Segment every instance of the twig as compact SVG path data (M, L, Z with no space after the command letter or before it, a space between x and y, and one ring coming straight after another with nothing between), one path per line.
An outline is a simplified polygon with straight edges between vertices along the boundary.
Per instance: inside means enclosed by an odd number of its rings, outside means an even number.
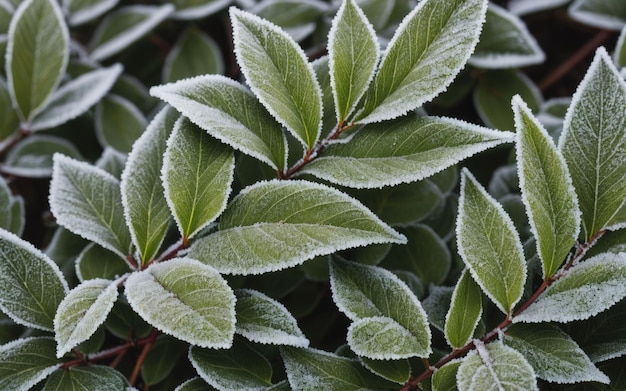
M153 344L157 337L161 333L155 328L145 343L141 353L136 362L131 376L129 380L131 387L135 385L139 377L141 369L146 358Z

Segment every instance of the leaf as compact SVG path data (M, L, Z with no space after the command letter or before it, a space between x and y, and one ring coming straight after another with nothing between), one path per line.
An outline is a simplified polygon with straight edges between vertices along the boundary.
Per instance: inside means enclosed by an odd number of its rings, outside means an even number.
M175 258L164 263L154 263L145 270L131 274L126 281L126 295L133 310L149 323L163 332L179 339L201 347L208 347L217 349L230 347L235 329L235 296L226 282L213 268L190 258Z
M462 348L470 341L481 318L482 312L482 296L480 287L475 282L466 268L461 275L454 290L452 297L451 304L446 316L445 329L445 334L446 340L450 346L456 349Z
M401 360L373 360L366 357L360 357L362 364L373 373L387 380L400 384L404 384L409 380L411 371L409 360L405 359Z
M135 5L125 6L107 14L94 33L88 46L90 58L95 61L102 61L125 49L140 38L146 34L169 16L174 11L174 7L170 4L165 4L161 6Z
M18 195L13 195L4 177L0 177L0 229L4 229L19 236L23 230L25 222L25 214L24 199Z
M265 357L253 349L246 343L242 341L236 341L234 345L227 350L203 349L193 345L189 351L189 359L198 373L206 382L220 390L228 391L247 390L263 390L271 385L272 367Z
M446 286L438 286L433 284L429 289L429 295L422 303L424 309L427 314L429 323L437 329L445 333L445 322L447 313L451 304L451 299L455 288Z
M174 125L174 129L168 140L161 173L165 192L165 197L181 234L185 240L195 235L219 216L226 206L233 179L234 165L234 157L231 149L210 137L182 116Z
M98 365L93 365L89 366L76 366L66 369L56 371L48 378L42 391L54 391L58 390L71 391L88 391L92 390L105 391L114 391L127 390L128 383L121 373L112 368Z
M119 0L63 0L63 6L68 15L68 23L72 26L76 26L84 24L100 16L108 11L116 5Z
M118 180L106 172L87 163L78 161L56 153L53 157L53 171L49 199L51 211L59 225L84 238L92 241L114 252L124 259L131 253L131 236L125 223Z
M108 68L100 68L85 74L67 83L54 92L45 108L34 117L31 128L34 131L56 127L69 121L77 117L85 112L104 97L105 94L110 90L117 79L122 74L122 65L116 64Z
M529 307L523 312L514 318L514 322L521 322L534 323L552 321L564 323L589 318L609 308L626 297L626 253L604 253L593 257L570 269L564 276L548 287L540 297Z
M68 285L58 267L51 259L28 242L7 231L0 229L0 284L3 288L0 292L0 309L15 322L28 327L49 331L53 331L53 319L58 306L68 292Z
M545 59L545 55L535 39L530 33L526 25L519 17L494 3L490 3L487 11L486 18L478 43L468 63L481 68L507 68L520 67L542 63Z
M580 211L578 207L578 200L566 162L555 146L552 139L519 96L515 96L512 103L517 131L516 153L522 197L529 219L532 231L537 243L537 251L542 261L543 279L547 280L555 273L567 256L577 239L580 228Z
M334 354L311 348L306 349L287 347L282 347L281 352L291 387L295 390L320 390L349 391L379 389L387 389L398 386L393 383L389 382L374 375L355 361Z
M275 25L252 14L231 7L230 14L233 27L234 50L242 72L255 95L271 114L297 138L307 149L311 149L319 139L322 116L322 92L312 67L309 63L303 50L283 31Z
M63 138L49 135L39 134L35 134L23 139L12 147L7 154L4 163L0 164L4 173L28 178L48 178L52 175L53 157L54 153L60 153L78 159L82 159L82 156L74 144Z
M426 358L431 352L430 343L431 335L424 310L412 291L397 277L392 273L379 267L361 265L337 259L330 262L332 298L341 311L354 321L348 332L348 342L352 350L359 355L374 359L399 359L417 356Z
M131 271L131 267L126 260L121 259L118 255L94 243L89 243L80 253L76 259L76 275L81 282L94 279L104 279L113 280Z
M180 359L188 350L188 344L167 336L160 336L151 347L141 368L141 377L146 385L155 385L170 377L178 377L176 372L173 376L172 372L178 363L180 363Z
M626 165L622 164L626 156L626 114L623 109L626 104L626 84L613 65L604 48L599 48L584 78L573 97L565 118L563 129L559 142L559 148L568 165L578 197L582 214L583 232L587 240L604 227L619 210L626 198Z
M533 369L523 356L515 350L498 342L485 345L469 353L460 365L457 374L457 383L459 391L523 390L529 391L538 389Z
M57 343L57 357L60 358L79 344L89 339L96 330L105 320L118 296L118 285L121 281L113 281L102 279L87 280L71 290L58 307L54 320L55 339Z
M569 0L509 0L508 7L511 12L517 15L523 15L528 14L546 9L556 8L569 2Z
M249 12L275 24L281 28L296 41L302 41L316 31L318 21L329 11L329 5L325 2L321 0L267 0L258 2L248 9Z
M514 324L507 329L504 338L504 343L522 353L534 369L538 377L549 382L561 384L565 383L569 384L593 381L608 384L610 379L594 366L590 360L580 347L566 334L557 327L549 324L525 325Z
M452 360L434 372L431 382L433 391L457 391L456 374L457 376L458 369L461 364L461 360Z
M298 347L306 347L310 344L308 340L299 328L296 320L286 308L279 302L257 291L246 289L234 291L237 298L235 310L237 319L236 328L236 333L241 335L251 341L258 343L293 346Z
M463 67L476 46L487 8L487 2L483 0L455 0L449 1L430 0L421 2L403 20L388 45L373 83L366 94L363 111L358 115L357 122L362 123L380 122L398 117L422 105L444 91Z
M143 114L136 106L126 99L116 95L108 95L97 104L95 112L95 122L96 134L100 142L104 146L110 146L119 151L125 153L130 152L133 144L138 137L143 133L147 125L147 122Z
M620 69L626 67L626 24L622 29L618 38L613 56L613 60L617 68Z
M102 169L117 178L120 178L123 171L125 167L127 158L127 154L118 151L111 147L105 147L102 153L96 162L95 161L95 166Z
M390 123L367 125L351 138L349 143L335 143L326 148L323 155L313 161L300 171L343 186L358 188L373 188L417 181L428 177L443 170L464 159L484 150L512 140L512 133L495 131L450 118L407 116Z
M153 119L146 130L134 144L122 173L120 186L122 203L127 225L130 229L131 239L138 250L140 259L143 265L155 257L164 239L169 221L171 216L168 208L161 177L161 168L163 163L167 140L179 115L176 111L170 108L164 108Z
M366 91L375 73L380 51L376 33L363 12L353 0L345 0L342 4L333 20L328 38L329 63L332 89L335 103L335 110L339 124L343 123L354 110L359 101Z
M286 141L281 127L267 112L251 93L240 84L223 76L217 75L205 75L163 86L152 87L150 93L171 105L187 117L192 122L206 131L212 136L242 152L266 163L277 170L284 170L287 151Z
M31 337L24 339L18 339L1 346L0 347L0 389L7 390L22 391L26 391L47 377L61 365L57 360L55 356L55 344L52 338L44 337Z
M10 25L8 35L8 45L6 51L6 71L9 89L13 102L22 121L29 122L46 105L65 72L69 57L69 33L61 9L54 0L27 0L22 2L15 12Z
M232 0L173 0L172 3L176 6L176 10L170 17L174 19L180 19L184 20L195 19L202 19L221 10L231 3Z
M12 99L8 87L5 82L4 79L0 78L0 145L3 145L3 141L16 132L20 126L20 121L18 116L12 105ZM0 51L4 52L4 48L0 43Z
M404 237L386 225L356 200L332 188L320 184L304 181L274 181L260 182L241 191L224 212L220 220L219 231L195 242L189 250L189 255L210 264L222 273L233 274L255 274L278 270L297 265L317 256L330 254L345 249L379 243L404 243Z
M185 30L180 36L174 47L170 50L163 66L163 74L162 78L164 82L171 82L199 75L210 74L224 74L224 62L221 51L218 45L212 38L196 28L190 27Z
M195 378L190 379L177 387L174 391L213 391L216 389L209 385L205 381L198 377L193 377Z
M461 187L461 196L459 202L459 212L457 222L457 241L458 251L474 279L485 293L496 305L503 312L509 316L522 295L526 276L526 263L520 238L510 218L506 213L501 205L496 202L476 180L465 167L462 172Z
M582 23L605 29L616 30L620 30L626 22L626 4L618 0L577 0L570 5L568 10L571 18Z

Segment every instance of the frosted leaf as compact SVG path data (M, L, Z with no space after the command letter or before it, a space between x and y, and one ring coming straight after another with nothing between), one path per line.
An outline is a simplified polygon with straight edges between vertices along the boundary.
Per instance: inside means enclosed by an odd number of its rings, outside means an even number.
M447 363L436 371L434 373L431 381L432 387L432 391L453 391L457 390L457 385L456 378L459 367L462 361L461 359L456 359Z
M116 254L94 243L89 243L80 253L76 258L75 265L76 274L80 282L93 279L105 279L112 280L118 278L132 270L132 265L129 264L127 259L122 259Z
M571 17L575 20L588 25L604 29L619 30L623 28L626 23L626 3L620 0L576 0L570 6L568 10Z
M195 377L188 380L176 387L173 391L212 391L216 390L199 377Z
M569 2L569 0L510 0L508 3L508 7L511 12L518 15L523 15L531 13L540 11L546 9L556 8Z
M22 197L18 195L13 195L4 177L0 177L0 229L4 229L17 235L21 235L25 224L25 214L24 201Z
M42 134L34 134L23 139L12 147L8 152L1 166L3 173L20 177L33 178L49 178L52 173L53 160L52 158L55 153L60 153L78 159L82 159L82 156L74 144L64 138Z
M360 357L361 363L373 373L387 380L400 384L404 384L409 380L411 373L410 363L408 359L396 360L375 360L365 357Z
M445 320L451 303L451 299L454 291L453 287L431 285L429 288L429 296L422 301L422 305L428 317L429 323L435 328L445 333Z
M126 153L130 152L132 146L135 141L144 131L147 125L146 119L141 111L130 101L120 96L109 94L99 101L96 106L95 115L95 125L96 135L102 146L109 146L121 152Z
M26 391L47 377L62 364L55 358L55 344L53 338L43 337L29 337L31 338L19 339L0 346L0 389L4 390L19 391Z
M292 37L295 41L300 42L309 36L316 30L319 20L325 18L332 9L328 3L320 0L266 0L261 1L250 7L244 6L239 0L239 6L254 14L279 26Z
M223 9L230 4L233 0L204 0L200 1L194 0L176 0L173 2L176 6L176 11L169 17L173 19L186 20L193 20L202 19L210 15L214 14Z
M72 26L77 26L88 22L100 16L108 11L116 5L120 0L63 0L62 2L63 8L67 15L68 23Z
M102 169L117 178L120 178L123 170L126 164L127 154L118 151L111 147L105 147L102 153L95 163L95 166Z
M445 326L445 337L449 345L455 348L460 348L466 345L472 337L481 319L482 311L482 297L480 287L475 283L467 269L465 269L456 285L452 296L450 308L447 312Z
M225 66L222 52L219 46L215 40L194 26L188 28L181 33L177 41L168 54L163 65L162 72L162 79L164 83L171 82L200 75L209 74L223 74Z
M618 38L612 58L615 65L617 69L621 69L620 73L623 77L624 73L624 67L626 67L626 24L622 29Z
M105 391L113 391L128 390L128 382L121 373L110 367L98 365L92 365L88 366L75 366L65 369L56 371L48 378L42 391L55 391L59 390L70 391L88 391L92 390Z
M380 317L369 317L356 320L350 326L348 330L347 340L350 347L357 355L379 360L395 360L417 356L426 357L432 352L425 349L423 339L412 334L411 332L391 318L382 316ZM423 328L422 333L428 335L425 331L428 328Z

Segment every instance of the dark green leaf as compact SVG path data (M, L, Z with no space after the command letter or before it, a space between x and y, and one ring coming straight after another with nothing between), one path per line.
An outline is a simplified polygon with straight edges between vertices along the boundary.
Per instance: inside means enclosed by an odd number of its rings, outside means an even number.
M55 356L55 343L51 338L43 337L33 337L29 338L16 340L4 345L0 346L0 389L10 391L26 391L39 382L47 377L60 365Z

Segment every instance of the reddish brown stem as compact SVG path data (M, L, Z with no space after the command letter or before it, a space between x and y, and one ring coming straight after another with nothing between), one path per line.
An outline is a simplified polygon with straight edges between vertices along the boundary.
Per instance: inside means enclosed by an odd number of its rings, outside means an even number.
M155 329L148 338L144 345L140 355L137 360L129 381L132 387L134 386L139 378L141 369L146 358L153 344L157 337L161 333Z

